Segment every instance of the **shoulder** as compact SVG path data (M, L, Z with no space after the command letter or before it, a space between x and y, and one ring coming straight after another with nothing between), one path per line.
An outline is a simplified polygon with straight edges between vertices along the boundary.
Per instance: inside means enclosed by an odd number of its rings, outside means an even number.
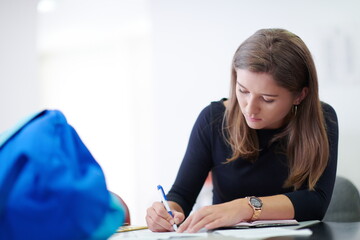
M197 124L203 125L212 126L216 123L221 123L225 112L224 100L225 102L226 100L225 98L221 99L221 100L212 102L203 109L200 113L197 120Z
M321 102L322 109L324 116L325 121L328 134L337 136L338 134L338 120L337 115L335 110L330 104L323 102Z
M224 105L226 100L228 99L224 98L218 101L213 101L208 105L201 111L200 116L212 117L218 115L223 115L225 111L225 105Z
M337 115L335 110L332 106L327 103L323 102L321 102L322 112L323 110L324 117L327 122L330 121L337 123L338 119L337 121Z
M225 112L225 107L227 99L225 98L222 99L218 101L214 101L208 106L209 108L210 118L211 116L212 121L221 120L222 120Z
M321 106L325 116L331 116L336 117L336 112L334 108L329 104L325 102L321 102Z

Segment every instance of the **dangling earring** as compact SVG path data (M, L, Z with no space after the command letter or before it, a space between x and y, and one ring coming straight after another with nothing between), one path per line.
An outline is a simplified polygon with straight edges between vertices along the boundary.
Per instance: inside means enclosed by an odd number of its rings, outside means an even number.
M292 109L293 111L293 115L296 116L298 107L298 105L293 105L293 109Z

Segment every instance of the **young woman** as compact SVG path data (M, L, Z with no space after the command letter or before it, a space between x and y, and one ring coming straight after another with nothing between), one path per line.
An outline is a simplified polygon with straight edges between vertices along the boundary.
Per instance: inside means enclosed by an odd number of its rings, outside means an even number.
M201 112L193 128L186 153L175 181L167 196L170 206L174 213L174 219L169 215L161 202L155 202L147 211L146 220L150 231L173 231L173 224L181 224L178 231L196 232L202 228L211 229L232 225L244 221L264 219L296 219L300 221L322 219L330 202L336 175L338 140L337 116L333 108L319 100L317 74L311 54L303 41L293 33L282 29L261 29L251 36L237 49L232 62L231 89L229 99L213 102ZM211 171L213 186L213 205L204 207L189 215L206 178Z

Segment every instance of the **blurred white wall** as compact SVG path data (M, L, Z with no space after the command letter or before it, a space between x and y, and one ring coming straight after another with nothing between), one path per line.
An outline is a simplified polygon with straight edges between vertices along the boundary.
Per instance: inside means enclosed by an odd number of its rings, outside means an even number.
M78 132L82 139L104 170L109 189L120 195L128 205L134 222L143 222L145 213L144 191L152 190L143 188L142 183L155 166L152 161L153 157L153 105L151 46L151 24L149 3L145 0L124 0L120 1L108 0L62 0L56 1L50 0L54 3L53 10L40 13L38 18L39 76L42 89L41 94L43 107L60 109Z
M0 126L0 132L12 126L14 122L38 108L40 103L39 92L40 87L37 75L38 68L36 47L37 15L36 6L38 0L0 0L0 111L1 115Z
M134 224L144 224L145 209L158 198L155 185L162 184L167 192L174 180L185 150L192 126L198 114L211 101L228 96L231 57L240 43L260 28L275 27L285 28L299 35L307 44L313 54L319 73L321 98L334 106L338 114L340 125L339 163L338 174L348 176L360 189L360 176L356 173L359 166L356 149L360 133L360 127L355 120L360 117L360 110L357 106L356 94L360 89L360 32L359 2L355 0L306 0L298 2L279 0L275 1L199 0L47 0L55 4L52 10L36 14L35 0L0 0L0 32L4 37L0 37L0 91L2 120L0 127L5 128L25 113L37 108L54 108L62 110L105 171L109 189L119 193L129 205ZM38 48L34 47L36 35Z

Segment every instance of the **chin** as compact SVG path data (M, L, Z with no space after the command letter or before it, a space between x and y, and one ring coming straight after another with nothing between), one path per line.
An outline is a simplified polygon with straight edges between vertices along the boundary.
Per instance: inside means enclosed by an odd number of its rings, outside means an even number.
M263 129L265 127L261 124L257 124L252 122L248 123L250 122L247 122L248 127L255 130Z

